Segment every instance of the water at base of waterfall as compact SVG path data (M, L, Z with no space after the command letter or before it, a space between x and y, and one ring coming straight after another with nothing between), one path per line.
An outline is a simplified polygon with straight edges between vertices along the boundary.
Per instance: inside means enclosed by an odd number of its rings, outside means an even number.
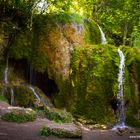
M115 130L128 128L130 127L126 126L124 122L120 123L119 123L115 125L112 129L113 130Z

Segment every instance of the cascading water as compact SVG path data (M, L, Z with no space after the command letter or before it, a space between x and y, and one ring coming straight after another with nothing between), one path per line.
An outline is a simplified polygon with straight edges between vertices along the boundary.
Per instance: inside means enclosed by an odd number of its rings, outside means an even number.
M125 62L125 57L123 53L119 48L118 51L120 58L120 63L118 77L118 90L117 99L118 103L117 104L118 108L117 113L117 122L116 126L114 126L113 130L115 130L119 128L126 128L125 123L125 118L126 120L124 105L125 107L124 98L123 91L124 77L123 78L124 74L124 69L125 65L124 60Z
M120 100L119 110L120 114L119 119L118 121L123 125L125 122L125 117L124 104L123 89L123 84L124 78L123 80L124 70L124 66L125 68L124 62L124 58L125 58L123 53L119 48L118 51L120 58L119 75L118 73L118 91L117 98L119 102Z
M8 69L9 71L8 62L8 55L6 61L6 66L4 72L4 83L5 85L2 90L2 95L3 97L5 93L7 88L7 87L5 86L9 84L8 77ZM14 103L14 91L12 87L11 86L9 93L10 91L10 104L13 105Z
M10 103L12 106L14 103L14 92L13 88L10 88L10 94L11 98Z
M100 26L97 24L98 27L100 31L101 37L101 43L103 44L107 44L106 38L104 33Z
M4 83L7 84L9 83L8 78L8 56L6 60L6 65L4 73Z
M29 78L29 83L32 84L34 83L34 78L33 80L34 77L33 72L34 74L34 70L32 66L30 64L30 68L29 71L30 69ZM29 88L35 96L39 101L41 100L39 96L36 92L34 88L35 87L29 86Z
M29 87L35 96L39 101L41 100L39 96L36 92L34 88L31 86L29 86Z

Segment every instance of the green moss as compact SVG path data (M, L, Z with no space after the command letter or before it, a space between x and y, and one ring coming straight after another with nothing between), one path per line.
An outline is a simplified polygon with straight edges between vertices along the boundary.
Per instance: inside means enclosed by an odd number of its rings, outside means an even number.
M46 127L41 128L39 132L41 134L39 135L47 136L52 135L62 138L81 138L82 136L81 135L81 131L79 130L80 131L76 130L68 130L66 129L65 131L65 128L60 128L62 127L58 128L60 127L56 128L55 127L53 128L48 126L44 126Z
M4 96L0 95L0 101L3 101L8 103L8 101Z
M32 32L31 32L27 29L21 30L23 31L18 32L17 36L10 48L10 57L14 58L15 59L27 59L29 63L31 63L36 70L40 72L44 72L48 67L49 64L50 66L50 54L48 54L48 49L51 49L53 52L58 46L56 45L60 45L59 41L58 41L61 35L61 32L60 27L67 24L68 25L74 25L78 28L79 27L82 27L82 31L84 26L85 26L85 42L94 44L96 43L100 43L100 35L99 30L96 24L92 21L90 21L84 22L83 18L76 14L72 13L64 13L60 14L56 14L38 15L34 18L34 22ZM69 44L70 43L72 41L68 40ZM81 44L83 44L82 40L81 38Z
M29 58L31 53L31 35L29 31L28 30L24 30L22 31L21 31L17 34L16 39L10 47L10 57L14 57L12 58L16 59Z
M43 15L45 16L41 15L42 16L38 15L36 18L36 20L40 20L45 22L54 24L55 23L67 24L68 23L75 23L79 24L83 22L83 20L81 16L75 13L62 13L56 14L50 13L52 14Z
M101 37L99 29L95 22L92 20L89 21L85 19L84 25L85 29L85 41L88 43L93 44L97 44L101 43Z
M44 115L45 116L49 119L54 121L58 123L72 123L73 122L73 118L71 114L67 112L65 111L67 110L60 110L52 108L50 109L46 108L45 107L42 111Z
M80 115L87 119L91 119L96 123L100 122L101 123L106 123L109 119L115 117L113 116L113 112L111 109L109 104L111 99L117 92L117 77L119 62L119 58L117 50L117 48L113 46L107 45L93 46L88 45L88 46L84 48L79 46L76 47L72 56L71 63L70 78L70 82L66 87L65 83L61 88L61 92L56 99L58 103L58 101L65 105L71 111L76 115Z
M39 97L40 97L41 101L38 99L36 97L33 92L29 87L29 86L24 85L16 86L11 85L7 85L7 86L4 87L6 88L2 87L1 86L1 91L4 88L5 89L4 94L4 96L8 101L10 104L11 97L10 93L10 89L12 88L14 92L14 104L12 104L16 106L27 107L40 107L47 106L51 107L53 106L49 99L46 96L41 90L36 87L34 87L35 90Z
M136 127L138 127L140 125L138 116L138 112L140 108L140 90L140 82L139 77L140 79L140 72L139 74L140 68L140 54L139 56L140 49L138 48L133 48L126 46L121 46L121 48L123 51L125 55L125 76L124 93L124 99L129 101L128 105L126 109L126 121L128 124L129 125Z
M129 114L128 113L126 120L127 125L135 127L140 128L140 121L139 121L135 118L133 117L135 116L133 116Z
M24 110L20 111L21 110L17 111L19 110L12 110L12 111L7 113L2 116L2 119L9 122L14 122L23 123L33 121L36 119L36 113L33 111L25 111L24 113Z

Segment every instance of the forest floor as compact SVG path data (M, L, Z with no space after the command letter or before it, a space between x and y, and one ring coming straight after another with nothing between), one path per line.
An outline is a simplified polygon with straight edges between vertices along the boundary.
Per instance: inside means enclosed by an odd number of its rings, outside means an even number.
M66 140L74 140L71 138L60 138L53 136L46 137L42 136L39 135L39 129L46 124L48 125L53 123L51 121L47 119L38 118L36 121L32 122L25 123L21 124L11 122L7 122L0 120L0 140L61 140L59 139ZM76 140L140 140L140 134L132 133L125 133L122 135L121 135L115 131L107 130L92 130L84 129L83 127L82 132L82 139L73 139ZM8 106L9 105L0 102L0 109L6 109Z

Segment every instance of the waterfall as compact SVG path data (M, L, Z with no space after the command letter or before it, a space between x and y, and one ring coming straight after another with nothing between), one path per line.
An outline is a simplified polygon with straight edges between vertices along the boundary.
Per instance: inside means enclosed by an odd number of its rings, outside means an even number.
M14 103L14 92L13 88L10 88L10 94L11 98L10 103L12 106Z
M107 44L106 38L104 33L100 26L97 24L98 27L100 31L101 37L101 43L103 44Z
M123 89L123 85L124 77L123 79L124 71L124 66L125 68L124 61L125 58L123 53L119 48L118 51L120 58L119 75L118 73L118 91L117 98L119 102L120 100L119 109L120 113L119 120L118 121L122 124L126 123L125 122L125 117L124 104Z
M7 56L6 62L6 66L4 72L4 83L7 84L9 83L8 78L8 58Z
M31 86L29 86L29 90L30 88L31 90L35 96L39 101L41 100L39 96L36 92L34 88Z
M119 48L118 51L120 59L119 71L118 76L118 87L117 102L118 100L117 107L118 105L117 114L117 122L116 126L114 126L113 130L115 130L119 128L126 128L125 123L126 116L125 115L125 108L124 110L125 105L123 91L124 77L123 78L124 74L124 69L125 65L124 60L125 62L125 57L123 53Z
M2 94L1 92L2 96L4 96L7 88L6 85L8 85L9 84L8 75L9 66L8 65L9 61L8 63L8 57L7 55L6 62L6 66L4 72L4 83L5 85L2 90ZM14 103L14 91L12 87L11 86L9 91L10 95L10 105L13 105Z

